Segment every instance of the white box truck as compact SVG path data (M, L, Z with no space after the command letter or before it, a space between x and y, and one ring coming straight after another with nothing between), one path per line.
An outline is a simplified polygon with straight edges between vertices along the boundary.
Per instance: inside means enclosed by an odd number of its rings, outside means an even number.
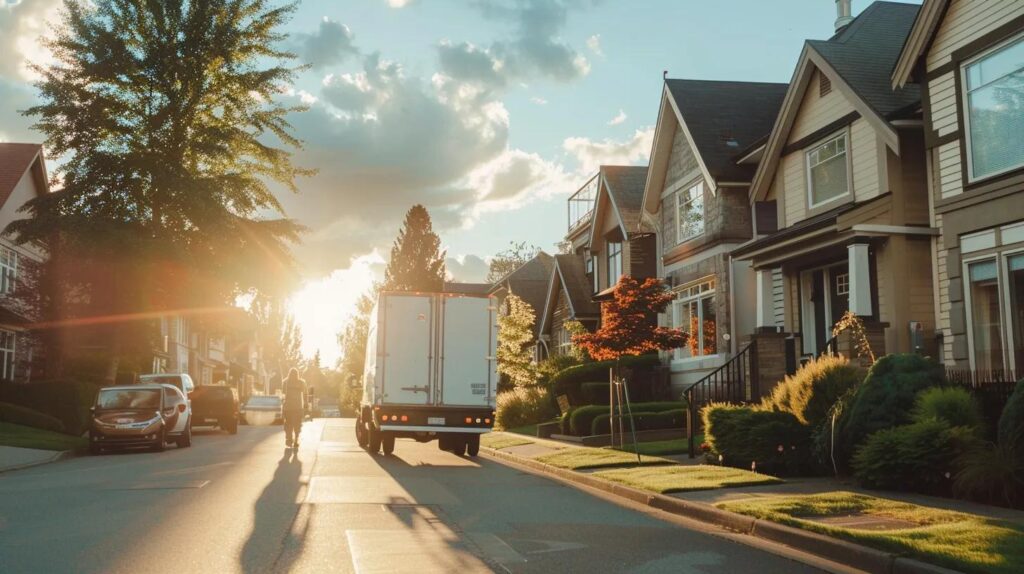
M371 314L363 380L363 393L355 430L358 443L373 454L383 448L385 455L393 452L396 438L412 438L422 443L437 439L441 449L460 454L478 455L481 434L492 430L498 377L496 369L497 310L492 297L449 293L382 292Z

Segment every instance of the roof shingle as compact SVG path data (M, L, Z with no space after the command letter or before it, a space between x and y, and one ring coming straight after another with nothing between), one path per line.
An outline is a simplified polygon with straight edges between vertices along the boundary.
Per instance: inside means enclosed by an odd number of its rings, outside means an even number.
M641 213L648 170L648 166L601 166L601 170L607 184L607 189L612 198L624 225L627 230L632 230L637 228L641 219Z
M41 145L37 144L15 143L0 143L0 206L10 197L14 189L32 165L35 159L42 149Z

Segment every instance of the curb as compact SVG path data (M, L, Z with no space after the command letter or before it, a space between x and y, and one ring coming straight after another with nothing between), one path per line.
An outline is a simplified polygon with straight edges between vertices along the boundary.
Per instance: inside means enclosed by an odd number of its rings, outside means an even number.
M709 504L690 501L637 489L590 475L552 466L541 462L481 446L481 452L492 459L509 462L577 484L590 487L659 510L716 526L720 528L780 544L844 565L877 574L959 574L957 571L923 562L894 553L878 550L843 540L774 522L720 509Z
M29 463L5 467L0 468L0 474L21 470L37 466L48 464L62 460L73 458L75 455L74 451L57 451L50 458Z

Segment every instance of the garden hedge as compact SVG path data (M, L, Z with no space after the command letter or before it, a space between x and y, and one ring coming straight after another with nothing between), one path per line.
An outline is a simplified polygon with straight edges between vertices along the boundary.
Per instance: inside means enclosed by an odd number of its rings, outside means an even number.
M585 404L581 389L583 383L608 381L608 370L618 364L619 368L636 370L653 368L660 365L660 359L657 354L624 357L617 362L613 360L585 363L569 367L553 375L548 383L555 396L567 395L571 405L581 405ZM632 386L630 384L631 396L636 397Z
M782 382L774 387L770 396L764 399L762 406L767 409L788 412L794 415L802 424L815 426L819 425L827 418L832 407L848 390L858 385L864 379L864 373L858 368L850 364L847 358L825 355L805 364L794 374L786 377Z
M61 421L66 433L78 436L88 428L90 417L89 409L94 403L101 384L65 379L56 380L42 381L21 385L0 385L0 401L18 405L44 413Z
M914 422L920 422L936 419L943 421L951 427L964 427L972 429L981 436L984 426L984 421L980 405L976 399L966 389L959 387L934 387L925 390L917 395L911 417Z
M997 443L1009 447L1014 447L1018 455L1024 458L1024 378L1017 382L1013 392L1007 402L999 419L997 433Z
M633 412L633 421L637 432L642 431L676 429L684 429L686 412L682 409L673 409L661 412ZM606 412L594 419L591 426L590 435L610 434L610 414ZM627 434L632 430L629 417L625 416L623 420L623 428Z
M748 469L756 462L756 470L767 474L792 476L813 473L816 469L810 449L810 427L802 424L793 413L753 407L717 403L705 407L701 412L704 424L705 440L711 448L713 456L721 455L723 464L734 467Z
M932 494L948 494L957 468L956 461L962 453L979 445L973 430L966 427L952 427L945 420L931 418L907 425L880 430L869 436L857 450L852 460L854 475L863 486L870 488L917 491Z
M580 393L583 400L583 404L590 405L609 405L610 384L607 382L585 382L580 384Z
M593 427L594 420L601 415L609 415L609 405L588 405L572 409L568 417L569 421L569 434L576 436L586 436L590 434ZM631 410L635 413L658 413L666 411L684 409L683 403L679 402L665 401L667 402L631 403Z
M5 422L56 432L65 432L65 428L62 422L58 419L41 412L22 406L4 402L0 402L0 422Z

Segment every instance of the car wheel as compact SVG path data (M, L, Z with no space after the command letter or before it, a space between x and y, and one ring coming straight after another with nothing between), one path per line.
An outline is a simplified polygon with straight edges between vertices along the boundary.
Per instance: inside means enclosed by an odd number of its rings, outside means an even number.
M237 419L231 421L226 429L229 434L235 435L238 431L238 427L239 423Z
M382 438L382 447L384 455L391 455L394 451L396 438L394 434L390 433L386 433Z
M89 449L89 453L92 455L98 455L102 454L103 450L101 446L97 443L93 442L93 437L90 433L89 440L90 440Z
M355 420L354 430L357 443L360 447L366 449L368 446L368 442L366 426L362 419L361 415Z
M376 454L380 451L382 440L381 431L375 428L371 422L368 429L368 452L372 454Z
M475 434L469 437L468 437L466 450L468 455L472 457L476 457L478 455L480 446L480 435Z
M192 428L191 421L189 421L186 426L186 429L182 435L176 440L177 448L186 448L191 446Z
M154 452L163 452L166 447L166 436L165 431L162 427L158 432L154 443L150 449Z

